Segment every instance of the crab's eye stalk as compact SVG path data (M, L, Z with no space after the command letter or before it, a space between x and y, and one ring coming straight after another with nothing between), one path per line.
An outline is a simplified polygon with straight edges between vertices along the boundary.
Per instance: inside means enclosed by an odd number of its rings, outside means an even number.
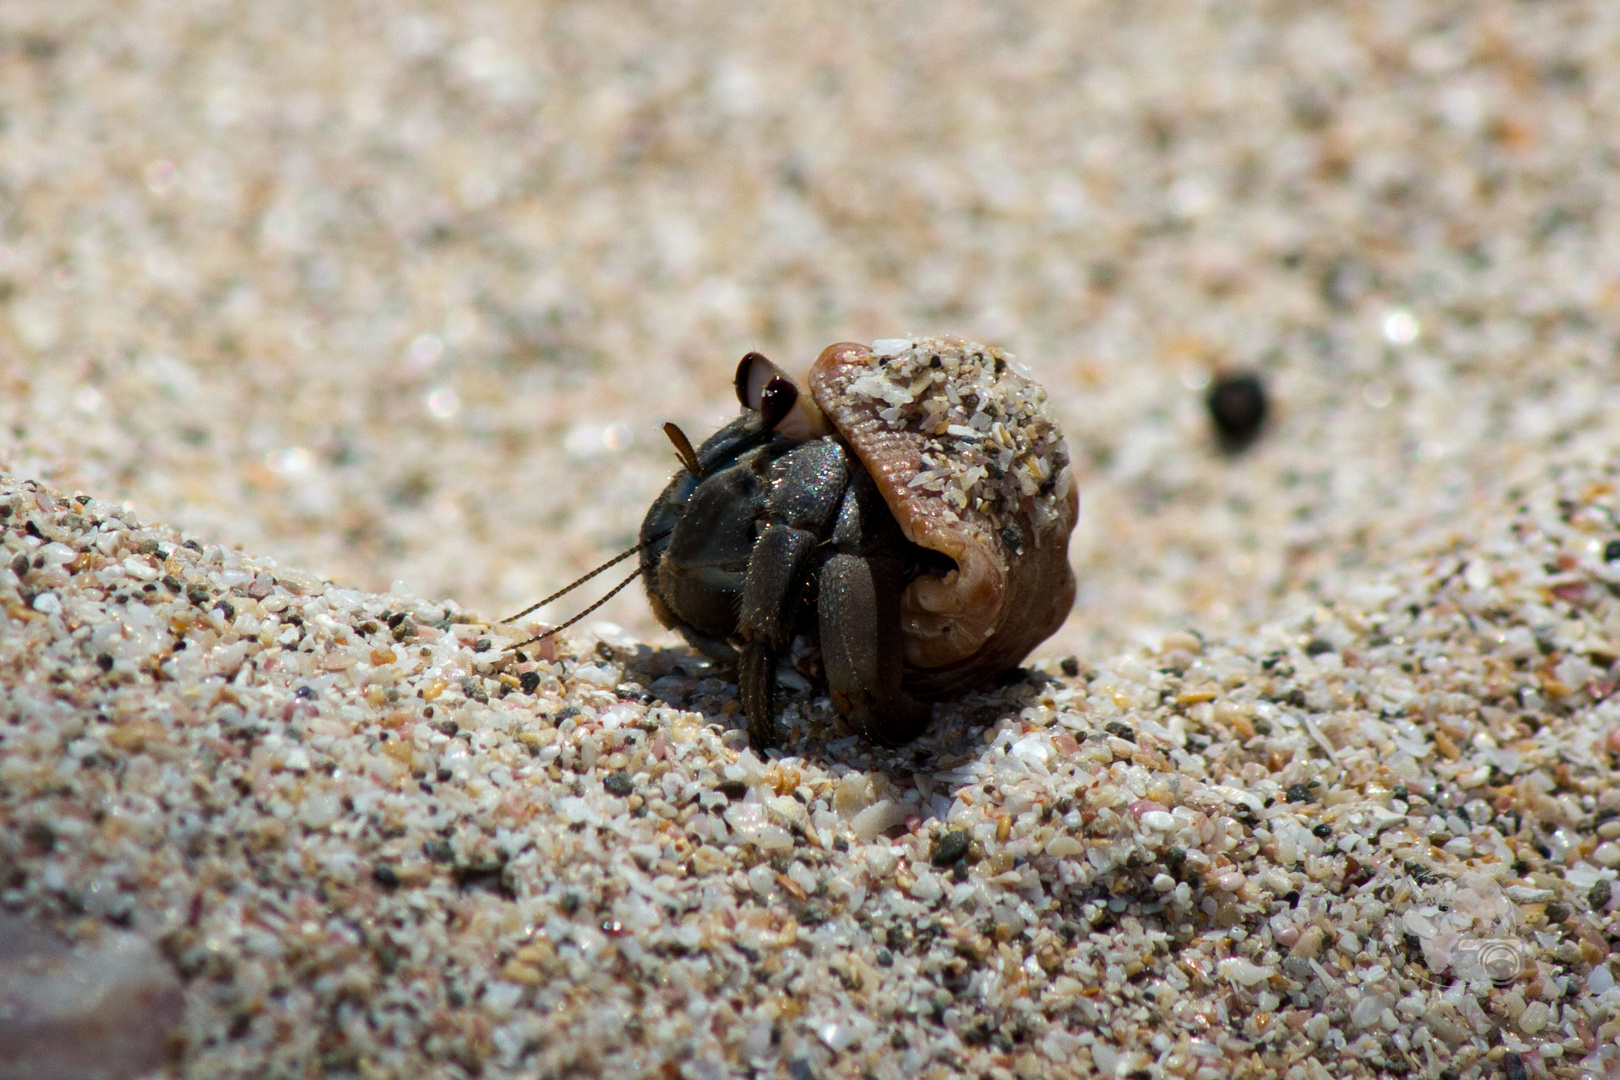
M734 383L739 402L746 408L760 413L765 428L792 439L809 439L829 434L832 428L810 396L806 394L776 365L758 352L750 352L742 358L737 370Z
M734 384L739 403L745 408L759 412L761 398L765 388L773 378L782 376L781 369L759 352L749 352L740 361L735 375Z
M797 401L800 393L795 386L784 377L778 376L768 382L761 393L759 408L764 425L768 428L774 429L786 419Z

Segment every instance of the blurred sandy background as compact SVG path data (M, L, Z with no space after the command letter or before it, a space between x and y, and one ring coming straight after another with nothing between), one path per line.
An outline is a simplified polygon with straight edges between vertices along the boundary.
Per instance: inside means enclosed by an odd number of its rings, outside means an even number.
M1515 460L1616 418L1612 377L1620 277L1615 171L1620 125L1620 7L1599 3L428 4L0 3L0 468L135 504L181 527L368 590L406 586L500 616L625 547L673 465L658 422L672 418L702 436L731 414L730 372L749 348L799 370L828 342L918 332L953 332L1006 346L1033 367L1055 397L1080 469L1079 605L1049 653L1102 650L1186 624L1212 631L1438 536L1455 508L1496 497ZM1264 370L1279 410L1262 443L1237 459L1216 453L1201 409L1202 387L1224 367ZM628 591L602 613L641 634L654 631L642 598Z

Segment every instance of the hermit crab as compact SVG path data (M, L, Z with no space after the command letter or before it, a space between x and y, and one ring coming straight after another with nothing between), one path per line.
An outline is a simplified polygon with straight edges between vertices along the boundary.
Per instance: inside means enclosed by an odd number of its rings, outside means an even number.
M929 703L1003 676L1060 626L1072 607L1076 583L1066 553L1079 508L1065 444L1038 384L1000 350L947 337L832 344L808 371L808 393L758 352L743 357L735 378L743 413L695 449L675 425L665 425L683 466L651 507L640 530L639 569L655 616L700 652L735 669L751 742L758 750L777 744L775 692L778 668L799 634L819 643L821 671L833 702L854 730L880 743L901 744L917 736L931 719Z

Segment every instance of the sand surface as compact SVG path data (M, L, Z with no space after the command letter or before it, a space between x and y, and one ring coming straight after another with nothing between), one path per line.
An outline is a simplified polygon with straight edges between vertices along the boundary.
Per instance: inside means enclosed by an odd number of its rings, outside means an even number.
M0 4L0 469L6 473L0 867L6 913L75 937L84 971L146 955L158 1001L178 976L184 1001L173 1069L186 1076L732 1075L1109 1072L1167 1075L1477 1074L1572 1075L1614 1062L1614 822L1615 503L1620 21L1604 3L923 6L170 4L17 3ZM660 422L705 435L734 413L731 371L750 348L799 371L830 341L953 332L1012 351L1050 391L1081 489L1076 610L1018 683L945 706L927 738L899 755L847 740L813 689L789 700L785 758L746 753L730 684L676 647L632 589L550 657L503 661L491 623L626 547L674 465ZM1252 449L1222 454L1201 405L1212 376L1260 370L1276 410ZM1507 942L1504 979L1466 978L1479 941ZM962 862L930 860L952 832L972 841Z

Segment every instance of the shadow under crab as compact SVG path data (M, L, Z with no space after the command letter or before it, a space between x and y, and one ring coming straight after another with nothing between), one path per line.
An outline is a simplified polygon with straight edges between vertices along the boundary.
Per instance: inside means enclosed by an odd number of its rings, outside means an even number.
M1006 719L1013 718L1058 679L1040 669L1016 668L994 682L935 705L934 721L923 734L901 747L861 740L815 677L787 668L778 670L778 744L767 752L772 756L796 757L826 763L839 762L898 776L938 769L982 751L981 734ZM689 649L640 646L636 649L611 648L612 659L623 666L625 681L640 687L643 699L702 716L707 725L724 732L746 737L747 722L740 705L740 689L731 670Z

